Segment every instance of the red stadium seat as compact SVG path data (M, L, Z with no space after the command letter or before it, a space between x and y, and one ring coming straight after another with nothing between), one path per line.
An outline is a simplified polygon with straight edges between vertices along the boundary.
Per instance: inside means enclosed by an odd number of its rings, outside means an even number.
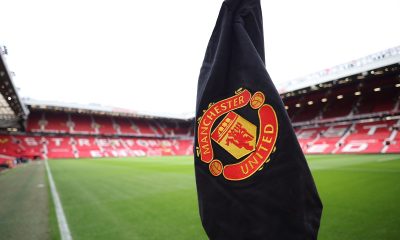
M27 131L32 132L39 132L43 131L44 127L44 121L45 123L44 116L44 112L38 111L34 111L30 113L28 120L27 127Z
M44 128L42 131L46 132L65 133L69 132L68 120L68 116L66 113L62 112L45 112L44 116L43 117L45 124L44 123Z
M93 127L93 122L92 117L91 115L77 114L71 114L71 118L72 124L73 125L71 133L76 133L91 134L95 133L95 131Z
M114 120L118 130L119 130L119 134L124 135L139 135L140 133L140 128L139 130L138 126L134 125L129 118L116 118L115 116Z
M357 123L349 136L345 141L339 152L344 153L380 153L384 146L385 140L390 137L391 132L390 128L394 125L395 121L376 121L378 122Z
M114 127L113 119L111 117L105 116L94 116L94 123L95 131L100 134L112 135L117 134L117 130Z

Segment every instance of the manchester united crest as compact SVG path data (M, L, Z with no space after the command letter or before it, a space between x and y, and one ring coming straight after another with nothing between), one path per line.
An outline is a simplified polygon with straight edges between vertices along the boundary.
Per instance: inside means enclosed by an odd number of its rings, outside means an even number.
M271 154L274 150L278 131L278 123L275 111L271 105L265 103L265 95L261 92L252 93L245 89L240 89L236 91L234 96L222 100L215 103L210 103L207 109L203 111L203 115L198 119L197 146L196 145L197 155L201 161L209 165L209 169L211 174L216 177L222 174L224 178L234 181L242 180L251 176L263 166L268 161ZM216 143L232 156L237 162L223 165L227 162L215 153L212 142ZM242 108L247 108L253 111L257 111L258 119L258 123L253 123L246 119L246 116L238 114L238 110Z

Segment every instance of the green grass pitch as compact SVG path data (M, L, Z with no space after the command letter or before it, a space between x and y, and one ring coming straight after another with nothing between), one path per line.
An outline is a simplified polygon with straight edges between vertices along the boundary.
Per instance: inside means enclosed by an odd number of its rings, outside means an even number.
M192 157L146 157L148 158L57 160L49 161L51 169L74 240L105 239L207 239L199 219ZM320 155L318 156L307 156L324 208L319 235L319 240L378 240L400 239L400 155ZM53 227L55 218L50 218Z

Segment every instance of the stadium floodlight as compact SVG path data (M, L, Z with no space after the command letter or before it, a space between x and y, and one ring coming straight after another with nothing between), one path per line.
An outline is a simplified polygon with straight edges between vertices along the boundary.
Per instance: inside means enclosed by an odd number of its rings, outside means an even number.
M338 94L337 99L342 99L343 97L343 95L339 95Z
M290 108L287 106L285 106L285 109L288 110Z
M297 108L301 107L301 105L302 104L298 103L295 105Z
M357 96L361 95L361 93L362 92L358 91L353 94Z
M398 88L399 86L400 88L400 83L398 83L394 86Z
M308 105L312 105L313 103L313 101L308 101Z
M380 89L382 88L378 87L373 89L375 90L373 91L378 92L382 90Z
M327 98L323 98L322 97L321 102L327 102Z

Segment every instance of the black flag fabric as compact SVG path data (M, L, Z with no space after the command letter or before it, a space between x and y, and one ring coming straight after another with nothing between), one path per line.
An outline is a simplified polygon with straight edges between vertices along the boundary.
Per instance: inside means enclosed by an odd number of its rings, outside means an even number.
M226 0L222 5L217 22L208 45L201 69L198 83L195 128L195 169L200 217L204 228L210 239L249 239L292 240L297 239L310 240L317 239L322 207L313 179L292 127L281 99L266 70L264 52L264 45L261 8L259 0Z

